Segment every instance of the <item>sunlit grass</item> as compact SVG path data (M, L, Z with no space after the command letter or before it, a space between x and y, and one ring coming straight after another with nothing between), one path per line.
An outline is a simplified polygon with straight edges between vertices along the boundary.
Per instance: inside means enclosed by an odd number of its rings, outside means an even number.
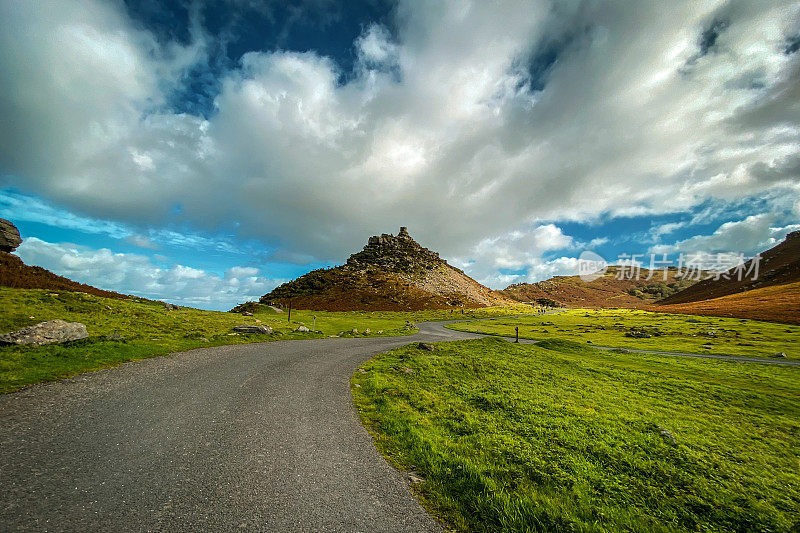
M790 358L800 358L800 326L743 319L656 313L636 310L618 309L573 309L557 313L453 324L447 327L457 330L513 337L518 326L520 338L535 339L566 339L584 343L589 342L600 346L694 353L706 353L756 357L771 357L778 352L784 352ZM642 332L652 336L648 338L632 338L625 335L630 332Z
M800 368L598 351L570 341L546 341L539 346L513 344L497 339L436 344L434 353L407 346L370 360L353 378L353 395L365 424L373 431L379 449L399 467L416 471L426 481L415 486L426 507L462 531L798 531L800 519Z

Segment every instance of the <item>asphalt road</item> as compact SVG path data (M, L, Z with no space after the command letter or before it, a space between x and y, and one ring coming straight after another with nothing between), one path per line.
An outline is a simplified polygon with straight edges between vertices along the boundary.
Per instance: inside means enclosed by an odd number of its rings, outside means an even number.
M357 367L376 354L410 342L450 340L475 336L425 324L414 337L287 341L208 348L140 361L0 396L0 531L284 531L411 532L442 531L412 495L405 476L387 464L360 423L350 395L349 379Z
M264 531L421 532L442 530L412 496L406 477L386 464L353 410L348 379L360 364L381 352L412 342L454 340L480 336L446 329L440 324L422 324L414 337L339 339L275 342L208 348L144 360L0 396L0 531Z

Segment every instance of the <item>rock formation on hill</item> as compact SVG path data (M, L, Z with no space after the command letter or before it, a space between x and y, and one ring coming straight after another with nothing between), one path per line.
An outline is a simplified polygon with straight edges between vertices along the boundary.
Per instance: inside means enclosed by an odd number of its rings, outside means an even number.
M0 251L5 252L13 252L22 242L19 230L8 220L0 218Z
M513 300L480 284L439 257L438 253L423 247L410 236L404 226L397 235L385 234L371 237L363 250L350 256L346 264L332 268L315 270L277 288L260 299L261 303L277 303L297 308L327 310L405 310L440 309L514 304Z

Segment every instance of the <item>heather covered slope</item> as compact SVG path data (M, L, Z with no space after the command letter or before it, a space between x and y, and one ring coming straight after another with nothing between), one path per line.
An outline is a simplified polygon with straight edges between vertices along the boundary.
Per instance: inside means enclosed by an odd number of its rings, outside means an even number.
M128 298L125 295L110 291L106 291L89 285L79 283L53 273L41 267L26 265L18 256L5 252L0 252L0 286L22 289L44 289L57 291L62 290L85 293L108 298Z
M729 279L706 279L658 303L665 305L698 302L767 287L800 282L800 230L788 234L783 242L761 254L761 260L758 266L758 277L754 280L752 275L740 277L732 270L728 272ZM744 265L743 272L749 272L754 260L752 259Z
M406 311L463 307L469 308L517 304L514 300L477 282L439 257L437 253L423 247L410 237L404 227L397 236L386 234L371 237L363 250L350 256L346 264L332 268L315 270L280 286L260 299L262 303L291 304L293 308L337 311L365 310L388 311Z
M668 296L692 285L696 281L679 279L677 269L671 268L667 270L665 279L663 270L656 270L651 274L649 270L641 269L638 278L626 279L628 272L620 272L620 267L610 266L604 276L590 282L585 282L578 276L557 276L545 281L534 283L523 283L511 285L501 292L517 301L531 302L541 299L549 299L567 307L619 307L630 308L641 307Z
M674 313L743 318L793 324L800 324L800 281L796 282L778 285L772 285L707 300L666 305L653 305L648 310L667 313Z

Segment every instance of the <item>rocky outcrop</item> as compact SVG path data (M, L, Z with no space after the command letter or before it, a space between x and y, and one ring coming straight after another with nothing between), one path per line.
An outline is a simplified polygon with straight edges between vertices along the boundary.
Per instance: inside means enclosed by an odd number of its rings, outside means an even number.
M403 311L408 310L441 309L514 304L513 300L476 282L460 270L450 265L435 252L423 247L412 238L404 226L397 235L385 234L370 237L364 249L351 255L344 266L312 271L295 280L282 285L260 299L261 304L281 302L299 309L313 309L337 311L365 310Z
M359 252L350 256L344 268L357 270L372 266L380 268L389 272L404 273L416 273L432 269L445 261L439 258L439 254L421 246L408 233L406 227L401 227L398 235L385 234L370 237L366 246Z
M266 334L272 334L274 330L270 327L261 325L237 325L233 327L234 331L243 333Z
M38 346L48 344L65 342L84 339L88 337L88 333L85 325L77 322L67 322L63 320L52 320L23 328L8 334L0 335L0 344L29 345Z
M0 218L0 251L7 252L13 252L22 242L19 230L8 220Z

